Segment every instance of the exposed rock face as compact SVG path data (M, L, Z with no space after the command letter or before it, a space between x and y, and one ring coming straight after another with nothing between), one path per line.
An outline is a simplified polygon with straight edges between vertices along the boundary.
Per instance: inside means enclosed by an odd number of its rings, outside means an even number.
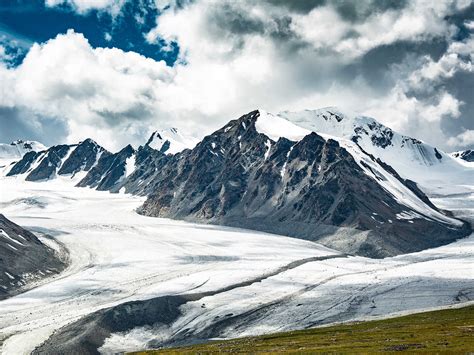
M49 148L40 158L39 164L30 172L26 178L27 181L34 181L47 180L53 178L58 170L61 166L63 158L65 158L68 152L71 147L67 145L60 145Z
M60 175L74 174L80 171L89 171L96 163L98 159L105 150L103 147L99 146L96 142L91 139L87 139L82 142L75 148L67 159L62 165L57 173Z
M87 172L98 163L99 157L112 155L91 139L88 139L76 145L60 145L54 146L46 150L39 152L32 151L25 154L21 160L14 164L6 176L12 176L22 174L27 174L25 179L29 181L40 181L52 179L58 175L69 176L73 177L79 172Z
M103 191L112 189L126 176L127 160L133 156L135 152L132 146L128 145L117 153L113 154L107 152L106 154L102 153L97 163L77 185L79 187L89 186Z
M463 151L452 153L452 156L458 158L462 159L468 162L474 162L474 151L472 150L467 150Z
M7 174L7 176L12 176L21 174L25 173L31 168L33 163L43 155L43 153L41 152L36 152L33 151L26 153L21 160L14 164L10 171Z
M20 288L24 287L29 281L37 280L61 271L66 267L65 261L59 258L55 251L44 244L34 235L30 232L10 221L4 215L0 214L0 299L5 298L14 293Z
M454 226L423 216L400 203L375 180L364 172L349 153L334 140L325 140L314 132L297 142L282 138L275 142L255 129L255 124L260 112L255 111L231 122L221 129L206 137L192 150L187 150L173 156L155 158L152 168L139 170L130 176L135 180L149 181L148 191L153 191L139 212L146 215L179 218L258 229L317 241L342 251L374 257L380 257L419 250L447 243L467 234L471 228L466 224ZM396 215L412 215L416 218L400 219ZM418 188L415 193L430 201ZM406 189L412 188L408 182Z

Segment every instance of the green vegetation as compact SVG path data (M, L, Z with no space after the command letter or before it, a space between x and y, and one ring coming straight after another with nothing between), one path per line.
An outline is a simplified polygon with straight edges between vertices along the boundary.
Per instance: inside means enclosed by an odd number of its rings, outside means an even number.
M372 353L387 352L391 353L402 351L431 353L429 354L452 353L460 354L474 352L474 305L464 308L435 311L382 320L339 325L253 337L249 337L223 341L218 341L197 345L168 349L138 352L134 355L171 354L204 354L225 352L226 353L296 353L300 354L311 353Z

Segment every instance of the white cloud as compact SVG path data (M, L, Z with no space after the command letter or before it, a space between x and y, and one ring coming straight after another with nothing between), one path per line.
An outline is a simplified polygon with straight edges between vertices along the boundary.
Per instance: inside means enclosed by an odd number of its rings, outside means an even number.
M423 65L411 74L409 80L411 85L416 88L422 88L444 79L452 77L457 71L474 72L474 65L473 61L474 53L474 37L470 36L463 41L454 42L450 44L445 54L443 54L439 60L435 61L429 57L425 57Z
M100 48L93 49L82 35L69 30L66 34L60 35L42 45L36 44L32 47L21 65L14 69L9 70L5 68L0 72L3 92L1 98L1 106L23 106L43 115L64 120L70 129L68 140L72 142L89 136L98 140L111 148L120 148L125 142L138 140L137 135L144 135L154 127L149 127L150 120L159 117L159 106L165 106L160 103L159 95L160 89L172 80L175 71L162 61L158 62L144 57L132 52L124 52L118 49Z
M466 130L455 137L453 137L449 138L448 143L448 145L456 147L467 147L474 144L474 130Z
M124 4L128 0L45 0L45 5L49 7L53 7L66 4L70 6L80 14L84 14L92 10L96 10L107 11L115 16L119 14Z
M467 28L470 30L474 30L474 20L469 20L471 21L465 21L464 24L466 27Z

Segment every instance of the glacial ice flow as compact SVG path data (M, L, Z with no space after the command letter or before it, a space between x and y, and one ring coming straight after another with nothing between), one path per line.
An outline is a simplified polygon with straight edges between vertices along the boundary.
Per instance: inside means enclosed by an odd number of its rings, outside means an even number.
M97 310L132 300L141 300L164 295L209 291L269 274L274 275L257 282L204 298L198 302L189 302L182 307L183 315L166 330L160 329L134 329L128 332L111 335L100 350L105 353L143 348L150 341L189 327L192 333L211 326L215 318L234 314L236 330L223 329L222 337L247 335L307 327L337 321L382 317L396 313L457 304L474 299L474 276L472 272L474 257L474 236L443 247L381 260L339 256L329 260L305 262L294 268L285 269L291 262L339 254L334 251L311 242L245 230L188 223L137 215L133 210L143 202L143 198L73 187L61 179L40 183L26 182L16 178L1 178L2 192L0 199L3 213L19 224L35 231L51 235L57 243L61 243L69 250L71 265L64 273L29 291L0 302L0 340L4 354L27 354L59 328ZM473 215L474 201L470 195L462 199L465 206L457 210L458 214ZM257 316L249 320L244 315L254 309ZM451 199L439 199L436 203L449 205ZM40 207L30 203L31 199L41 201Z

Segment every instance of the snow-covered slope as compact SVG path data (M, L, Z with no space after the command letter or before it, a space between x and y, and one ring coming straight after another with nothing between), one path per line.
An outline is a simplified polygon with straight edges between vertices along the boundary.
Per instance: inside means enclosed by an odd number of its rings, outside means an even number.
M138 215L134 211L144 198L75 188L57 179L40 184L2 177L0 183L5 192L0 195L2 210L19 223L30 229L52 235L52 240L62 244L70 251L71 265L58 279L24 293L0 302L0 351L4 354L29 354L51 336L39 353L81 353L80 346L99 347L106 354L143 349L169 342L174 344L218 337L226 338L310 327L341 321L351 321L468 302L474 299L472 264L474 253L474 237L445 246L413 254L377 260L360 257L346 257L312 242L238 229L200 225ZM466 203L464 210L472 217L474 200L471 195L461 198ZM172 302L181 297L182 304Z
M47 149L44 145L39 142L35 141L29 141L17 140L8 144L0 143L0 159L18 159L22 157L26 153L32 151L38 152Z
M198 143L198 139L190 136L184 135L175 128L169 128L162 130L153 132L146 144L147 145L152 148L167 154L175 154L184 150L185 149L192 149Z
M325 134L339 141L343 140L355 142L359 149L378 158L395 169L401 176L417 182L429 193L436 193L441 190L446 191L454 184L459 186L466 185L474 179L474 171L473 167L432 146L417 139L400 134L385 126L372 118L342 111L334 107L315 110L308 110L297 112L291 112L285 111L275 115L285 119L299 126L320 134Z
M461 159L468 162L474 162L474 151L472 150L464 150L466 151L462 151L454 152L450 154L452 157Z

